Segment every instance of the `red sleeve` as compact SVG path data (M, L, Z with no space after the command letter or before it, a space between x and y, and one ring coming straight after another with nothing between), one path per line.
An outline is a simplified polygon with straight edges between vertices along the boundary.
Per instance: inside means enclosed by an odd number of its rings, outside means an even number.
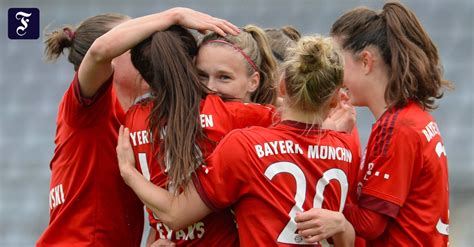
M386 145L378 144L388 150L376 156L369 154L366 161L366 167L362 182L363 186L359 200L359 206L393 217L397 216L399 208L404 204L409 192L412 179L419 172L422 162L418 159L421 157L420 150L420 141L418 135L410 129L406 127L401 126L395 129L393 134Z
M338 132L342 139L343 137L344 145L351 151L352 157L352 161L348 169L347 177L349 185L348 197L346 203L355 203L357 200L356 189L357 191L357 185L360 169L360 162L361 158L360 153L360 144L358 139L353 134L342 132Z
M351 204L346 206L343 212L345 217L353 226L357 236L359 236L365 239L374 239L384 232L388 222L388 217L382 214L367 209L361 208L356 205Z
M78 79L78 74L76 73L72 82L69 88L64 95L61 105L66 123L71 126L76 127L90 127L98 123L111 112L114 111L115 104L117 99L113 90L113 76L110 77L99 89L94 96L89 98L82 96Z
M210 209L217 210L225 208L235 203L247 190L250 179L248 176L248 156L241 142L242 135L239 130L235 130L226 136L218 145L212 154L206 160L206 166L201 166L197 171L197 176L193 178L193 181L198 193Z
M233 125L234 129L239 129L254 126L268 127L280 120L279 119L279 116L276 112L275 107L268 105L269 106L252 103L246 103L242 104L236 104L232 111Z

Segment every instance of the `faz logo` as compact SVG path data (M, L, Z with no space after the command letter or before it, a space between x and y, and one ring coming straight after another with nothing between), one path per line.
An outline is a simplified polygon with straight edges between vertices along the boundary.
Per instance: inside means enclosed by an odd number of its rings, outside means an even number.
M39 8L10 8L8 11L8 37L11 39L39 39Z

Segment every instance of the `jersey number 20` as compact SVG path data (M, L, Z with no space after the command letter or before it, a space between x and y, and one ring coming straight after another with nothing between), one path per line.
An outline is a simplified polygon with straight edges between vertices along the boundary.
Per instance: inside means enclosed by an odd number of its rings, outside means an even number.
M268 179L272 180L274 176L280 173L288 173L292 175L296 182L295 204L292 208L289 213L290 220L289 221L278 237L277 241L281 243L292 244L298 244L302 245L307 244L301 236L295 233L297 229L295 220L296 212L302 212L306 194L306 179L304 173L296 164L289 162L278 162L270 165L265 171L265 175ZM341 199L339 211L343 209L347 195L348 189L347 177L343 170L335 168L333 168L324 172L322 177L316 182L316 194L313 203L313 208L321 208L324 198L324 191L329 182L334 179L339 182L341 189ZM321 244L327 244L327 241L322 242Z

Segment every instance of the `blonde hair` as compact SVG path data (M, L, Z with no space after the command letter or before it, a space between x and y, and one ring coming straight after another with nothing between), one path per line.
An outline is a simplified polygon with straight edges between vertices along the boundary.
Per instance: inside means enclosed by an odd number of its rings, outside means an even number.
M342 55L334 46L330 38L326 38L321 36L302 37L295 47L289 49L289 55L288 59L283 65L285 73L286 89L289 106L305 111L317 112L325 108L336 91L343 84L344 64Z
M251 101L256 103L265 104L275 104L277 99L276 78L277 65L267 38L263 30L257 26L251 25L246 25L239 34L235 36L231 35L227 35L225 38L215 33L211 33L203 37L200 46L205 45L208 41L217 40L223 40L239 47L252 61L256 66L260 75L260 81L257 89L251 96ZM249 75L255 72L252 66L248 63L246 63L248 74ZM214 45L223 45L218 43L211 43Z

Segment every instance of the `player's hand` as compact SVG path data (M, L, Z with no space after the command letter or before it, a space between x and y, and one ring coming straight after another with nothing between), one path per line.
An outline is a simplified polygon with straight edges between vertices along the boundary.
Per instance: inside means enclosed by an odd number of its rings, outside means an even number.
M123 127L125 126L120 126L118 137L118 143L116 149L119 167L121 175L124 179L132 172L136 169L135 166L135 159L132 147L130 140L129 129Z
M175 17L176 24L188 28L198 30L199 32L204 33L207 31L213 31L217 33L222 36L226 36L227 34L236 35L240 32L239 28L226 20L217 18L204 13L200 12L187 8L178 7L168 10L173 12Z
M306 242L314 244L319 241L329 238L338 233L344 231L345 222L345 218L340 212L317 208L313 208L303 213L297 213L295 220L297 224L298 234L304 238Z
M328 117L323 123L323 129L329 129L351 133L356 123L356 112L354 107L350 104L348 95L342 88L339 92L339 101L337 106L331 110Z
M177 245L173 242L167 239L159 239L157 240L150 245L149 247L173 247Z

